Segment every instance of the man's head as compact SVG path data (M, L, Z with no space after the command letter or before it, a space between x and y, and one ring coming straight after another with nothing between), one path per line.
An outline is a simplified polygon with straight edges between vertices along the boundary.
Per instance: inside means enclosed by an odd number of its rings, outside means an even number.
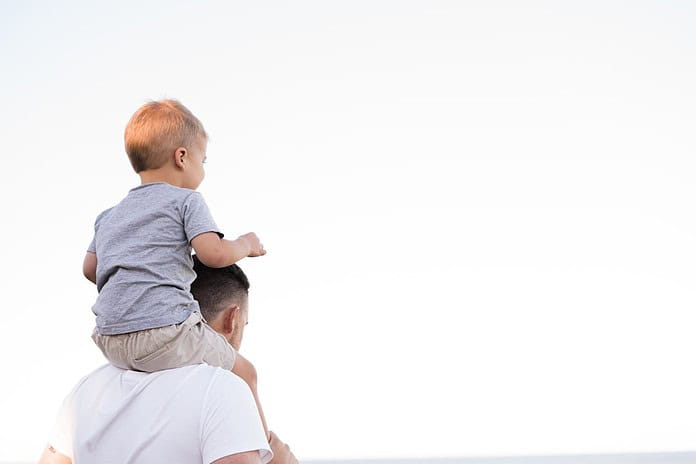
M191 293L198 302L203 316L212 328L225 337L235 349L239 350L243 337L244 327L248 320L248 296L249 282L243 271L235 264L222 268L210 268L205 265L194 255L194 267L197 277L191 286Z
M124 136L126 152L136 173L149 170L161 168L182 149L186 152L205 153L208 136L201 122L186 107L176 100L169 100L151 101L139 108L133 115L127 125Z

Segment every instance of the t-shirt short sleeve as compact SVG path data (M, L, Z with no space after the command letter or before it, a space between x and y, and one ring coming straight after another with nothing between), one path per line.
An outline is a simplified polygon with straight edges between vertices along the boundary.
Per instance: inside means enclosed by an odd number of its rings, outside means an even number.
M203 407L201 419L201 449L203 462L207 464L226 456L251 451L258 451L263 464L269 463L273 456L268 443L252 393L244 381L232 373L219 368L211 383Z
M96 253L96 234L94 235L87 249L87 252L94 253Z
M97 232L102 221L108 214L112 208L109 208L98 215L95 221L94 228L94 234L89 246L88 245L87 251L92 253L96 253L96 238Z
M216 232L221 237L223 237L218 228L201 194L197 192L193 192L185 201L183 207L183 220L185 233L189 242L198 235L208 232Z
M74 416L73 412L74 408L73 400L75 392L78 387L75 388L64 400L59 410L54 427L49 437L48 445L52 447L59 453L73 460L73 443L72 439L74 430ZM78 386L83 382L81 381Z

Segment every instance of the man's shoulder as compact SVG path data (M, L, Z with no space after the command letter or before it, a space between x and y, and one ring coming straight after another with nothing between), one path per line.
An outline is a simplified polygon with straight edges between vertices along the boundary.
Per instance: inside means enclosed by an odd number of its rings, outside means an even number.
M105 364L89 373L77 382L65 399L68 405L87 404L100 404L106 398L110 404L139 404L155 402L162 398L173 395L182 395L189 398L194 398L199 407L217 403L209 398L220 396L227 397L244 397L248 388L244 382L229 371L204 364L195 365L149 373L120 369L109 364Z
M129 370L119 368L107 363L95 369L80 380L77 385L78 387L84 383L107 382L112 381L115 377L119 377L124 381L128 381L132 383L138 383L142 381L146 381L152 383L160 379L163 381L170 382L175 379L188 380L214 381L228 385L239 385L239 381L245 386L245 382L230 371L217 367L206 364L199 364L149 373Z
M118 371L121 370L115 367L110 364L105 364L95 369L91 372L80 379L75 386L74 390L78 390L82 385L95 379L100 378L106 376L113 375L115 371L114 370Z
M69 396L73 401L88 403L95 402L108 397L113 404L142 402L149 403L171 395L180 395L194 399L193 402L204 408L215 408L221 401L234 403L252 401L250 389L245 382L230 371L205 364L201 364L149 373L121 369L108 364L93 371L78 382Z
M96 437L109 445L93 452L100 456L110 453L120 456L121 449L149 440L155 440L147 446L168 456L172 451L199 454L203 449L210 463L220 457L255 449L266 452L267 446L254 400L246 384L229 371L203 364L149 373L125 370L106 364L94 370L80 380L72 393L66 400L59 414L62 434L50 442L71 456L71 445L75 444L78 456L85 449L84 444ZM167 423L167 432L152 438L148 434L154 426ZM70 424L81 424L77 428Z

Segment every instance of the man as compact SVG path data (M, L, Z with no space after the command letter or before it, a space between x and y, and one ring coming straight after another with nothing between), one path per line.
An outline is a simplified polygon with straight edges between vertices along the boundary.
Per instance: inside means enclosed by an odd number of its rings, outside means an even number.
M286 445L271 431L270 447L266 439L254 399L246 383L228 371L203 364L153 373L125 371L106 364L80 381L63 403L54 432L38 463L43 464L97 463L151 463L252 464L267 463L273 454L272 464L297 464L297 460ZM248 319L248 279L236 264L219 270L208 268L195 259L195 269L198 276L191 289L201 308L202 316L238 351ZM254 374L253 366L246 362Z

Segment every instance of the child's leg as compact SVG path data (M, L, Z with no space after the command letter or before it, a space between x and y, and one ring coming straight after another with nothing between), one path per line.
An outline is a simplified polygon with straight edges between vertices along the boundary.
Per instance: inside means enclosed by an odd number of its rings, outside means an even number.
M237 352L232 372L244 380L250 388L256 402L257 407L267 439L271 440L263 411L258 397L257 386L257 373L255 368L251 362L238 353Z
M207 334L200 328L201 318L198 313L194 313L188 318L179 324L116 335L101 335L95 330L92 336L93 340L112 364L119 368L145 372L153 372L203 363L210 349L201 342ZM234 352L230 346L230 352L216 361L218 366L224 366L223 362L227 361L227 368L232 365L234 358Z
M102 352L108 361L115 366L122 369L132 369L132 365L129 354L124 347L132 345L127 340L130 335L126 334L110 336L100 335L95 327L92 335L92 339L97 346Z

